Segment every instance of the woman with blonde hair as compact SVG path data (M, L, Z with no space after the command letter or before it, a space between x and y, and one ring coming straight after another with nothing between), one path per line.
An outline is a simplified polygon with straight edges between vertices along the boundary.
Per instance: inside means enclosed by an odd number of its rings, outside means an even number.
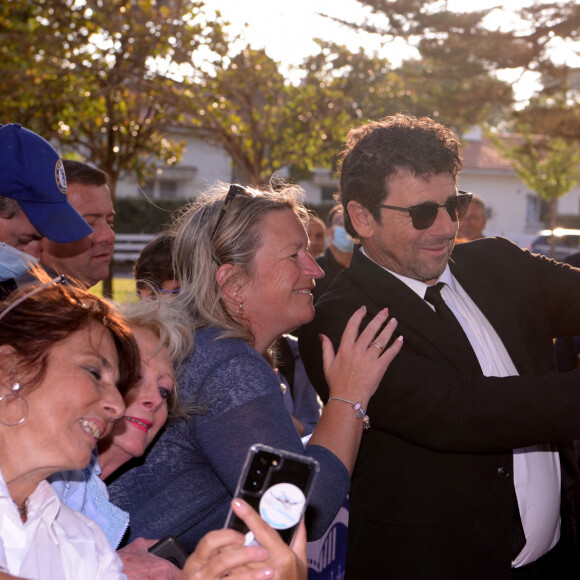
M309 537L321 537L344 501L362 434L370 422L364 410L387 366L401 348L400 338L387 348L396 326L396 320L386 324L388 313L383 310L358 337L358 327L365 313L364 305L351 319L336 358L329 340L322 336L326 372L332 395L308 444L304 448L285 405L271 347L279 336L310 321L313 317L312 288L323 273L308 252L307 219L300 188L284 185L261 189L219 184L188 205L174 225L174 269L181 287L175 301L186 309L195 330L195 347L184 362L181 386L184 401L195 403L204 410L168 427L138 466L110 483L112 500L132 514L130 536L175 534L187 549L193 549L206 531L223 526L247 450L257 442L311 456L319 461L320 470L307 514Z

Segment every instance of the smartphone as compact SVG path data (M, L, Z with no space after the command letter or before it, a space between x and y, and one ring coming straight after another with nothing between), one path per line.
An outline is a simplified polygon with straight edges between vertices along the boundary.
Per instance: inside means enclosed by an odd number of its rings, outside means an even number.
M149 548L149 552L157 556L165 559L171 562L180 569L182 570L189 555L188 553L175 536L170 535L165 537Z
M255 509L266 522L277 531L285 542L290 545L305 510L319 467L318 462L313 458L259 444L255 444L249 449L234 496L242 498ZM230 508L225 527L232 528L246 535L246 544L257 544L252 534L243 521L238 518Z

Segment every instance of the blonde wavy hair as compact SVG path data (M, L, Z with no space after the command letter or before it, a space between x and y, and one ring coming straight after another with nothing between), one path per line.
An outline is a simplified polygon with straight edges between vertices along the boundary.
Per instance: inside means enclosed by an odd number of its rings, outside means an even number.
M144 329L154 334L159 340L158 350L154 354L165 348L174 367L177 376L180 364L190 352L193 346L193 335L187 314L172 300L161 299L150 301L144 301L119 305L119 309L127 321L130 327ZM178 380L176 379L174 387L167 401L169 414L173 417L180 416L184 413L179 401L179 395Z
M235 196L211 240L212 235L231 184L218 182L185 207L175 219L172 230L174 238L173 257L174 271L181 284L181 290L175 301L180 303L190 313L194 328L213 326L221 329L220 337L237 337L253 343L253 337L249 329L229 314L222 300L224 293L216 281L217 269L224 264L233 264L236 268L235 279L250 279L254 271L256 253L262 245L263 223L271 213L290 209L306 225L309 218L303 203L305 196L302 188L282 182L273 183L268 187L261 188L243 187L244 193Z

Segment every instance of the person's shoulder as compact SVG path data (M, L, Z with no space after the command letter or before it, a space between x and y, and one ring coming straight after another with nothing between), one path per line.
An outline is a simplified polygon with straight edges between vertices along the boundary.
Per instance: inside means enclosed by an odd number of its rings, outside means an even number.
M220 329L213 327L204 327L195 331L195 344L192 352L183 363L182 368L183 385L186 390L195 390L195 384L199 387L211 376L238 376L251 372L255 379L260 374L268 374L273 371L265 358L241 338L223 337Z
M498 236L496 237L488 237L455 245L452 254L452 258L467 258L472 259L476 256L483 258L487 256L506 255L525 255L525 250L507 238Z
M195 335L195 344L192 352L189 358L194 359L205 358L209 357L215 361L223 361L230 358L242 356L256 357L263 358L246 341L241 338L224 336L224 331L216 327L203 327L196 330Z
M577 268L580 267L580 252L576 252L576 253L569 255L566 259L566 263L572 266Z

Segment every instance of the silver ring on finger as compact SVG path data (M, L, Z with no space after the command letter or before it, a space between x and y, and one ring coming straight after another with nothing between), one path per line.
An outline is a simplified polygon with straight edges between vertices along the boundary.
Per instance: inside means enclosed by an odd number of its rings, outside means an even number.
M384 347L381 342L372 342L369 346L369 348L373 347L377 348L382 354Z

